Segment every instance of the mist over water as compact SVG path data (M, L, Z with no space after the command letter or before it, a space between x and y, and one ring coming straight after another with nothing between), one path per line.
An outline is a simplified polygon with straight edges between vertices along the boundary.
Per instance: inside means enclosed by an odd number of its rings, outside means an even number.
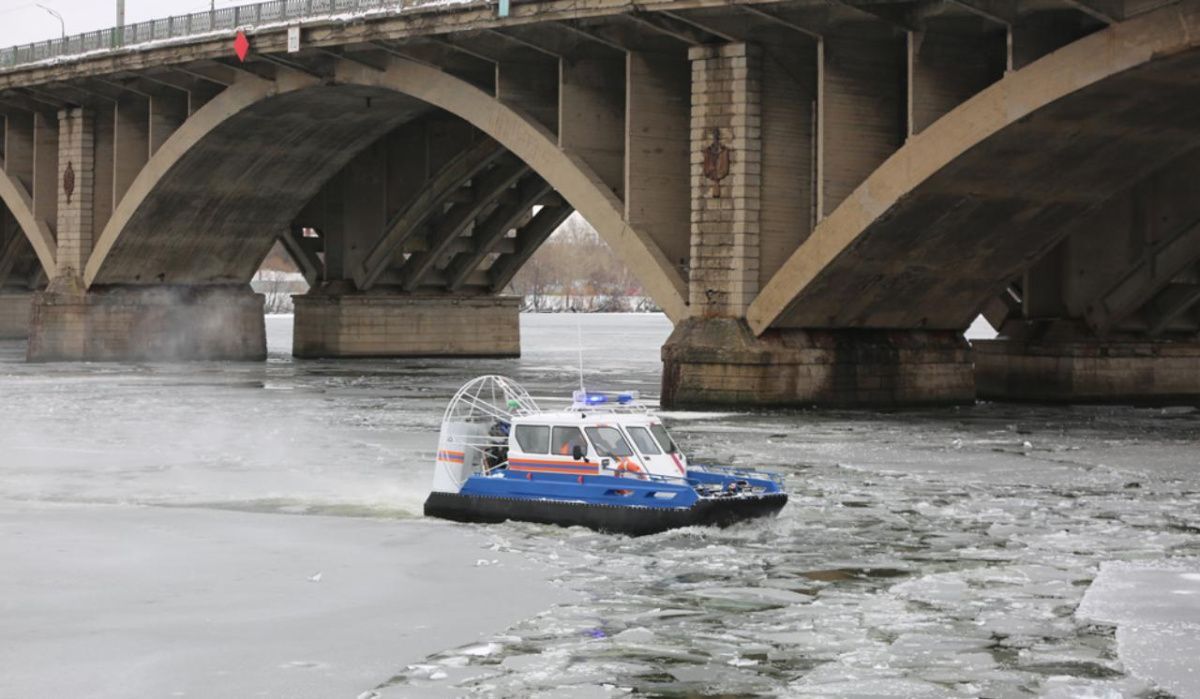
M636 539L516 523L492 526L446 525L438 531L486 541L483 564L504 553L544 571L571 598L505 628L469 633L418 662L406 658L352 692L370 696L607 696L633 692L679 696L1165 696L1119 656L1115 627L1076 612L1103 563L1200 557L1200 412L1193 408L980 406L899 412L851 411L667 413L678 442L699 462L772 468L786 474L793 499L778 518L721 530L689 529ZM88 364L25 365L20 343L0 343L0 496L12 504L82 503L208 513L230 518L242 512L297 515L309 530L366 517L398 532L417 526L429 484L441 413L457 386L482 373L511 375L539 399L567 398L579 380L580 337L588 387L639 390L653 402L659 390L659 348L671 330L668 321L655 315L523 315L520 360L295 360L290 355L290 318L268 317L269 359L262 364L124 365ZM455 599L429 599L452 621ZM506 589L480 590L504 606Z

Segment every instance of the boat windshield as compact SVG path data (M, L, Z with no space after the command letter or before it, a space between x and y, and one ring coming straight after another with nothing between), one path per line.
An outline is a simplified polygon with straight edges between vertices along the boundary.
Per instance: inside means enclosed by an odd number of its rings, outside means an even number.
M660 455L662 453L647 429L648 428L637 426L627 426L627 431L641 453L648 456Z
M667 453L680 453L673 440L663 425L659 424L651 424L649 428L659 443Z
M589 427L585 430L600 456L614 457L618 458L631 456L633 453L628 443L617 428L606 426L601 427Z

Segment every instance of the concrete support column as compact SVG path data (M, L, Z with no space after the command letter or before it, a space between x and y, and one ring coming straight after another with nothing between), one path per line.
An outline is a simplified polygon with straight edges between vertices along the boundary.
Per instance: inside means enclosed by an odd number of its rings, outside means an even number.
M753 44L737 43L718 46L698 46L688 50L692 64L691 165L691 267L689 297L695 316L741 318L759 290L759 279L762 140L761 119L761 51Z
M33 120L32 137L31 188L32 206L34 215L52 225L57 221L58 192L60 191L58 145L58 123L53 113L35 113Z
M906 45L890 40L868 40L850 37L826 36L820 44L818 77L817 196L818 220L830 215L871 173L902 145L906 130Z
M266 354L263 296L252 292L247 285L181 287L159 286L93 287L86 293L38 293L35 299L28 355L29 361L168 361L191 360L263 360Z
M686 55L670 53L628 52L626 67L625 174L625 216L630 226L649 235L685 278L690 250L689 216L691 199L689 169L690 67Z
M10 112L5 115L3 144L4 166L6 172L14 177L31 193L33 188L35 119L33 114L22 112Z
M559 107L559 143L561 147L581 157L621 200L625 198L624 160L625 148L625 63L620 59L581 58L573 61L560 60Z
M126 93L119 98L114 107L113 116L113 172L111 180L112 198L112 208L115 209L149 158L149 101L141 96Z
M95 113L93 169L93 198L92 221L93 239L98 238L111 217L114 205L115 114L110 110L100 110Z
M329 280L350 280L354 269L359 268L388 222L387 197L387 144L381 141L368 148L347 165L331 184L335 188L329 203L329 213L333 223L326 249L326 273Z
M59 111L59 137L58 160L59 184L57 210L57 278L73 279L81 276L91 252L93 241L95 162L95 139L94 118L90 111L80 108L71 108Z
M295 297L294 356L305 358L344 357L416 357L420 356L515 357L520 355L519 298L513 297L443 297L380 293L329 294L317 292Z

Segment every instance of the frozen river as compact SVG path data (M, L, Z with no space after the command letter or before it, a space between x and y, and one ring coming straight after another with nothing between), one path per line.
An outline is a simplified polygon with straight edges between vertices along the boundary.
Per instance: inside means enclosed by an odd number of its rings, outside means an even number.
M523 357L517 360L297 361L289 357L290 318L269 318L270 359L264 364L134 365L25 365L19 343L0 344L0 696L603 696L640 693L680 696L1200 696L1200 411L1190 408L978 406L905 412L668 413L675 436L698 461L774 468L786 474L793 498L779 518L720 530L685 530L637 539L522 524L472 526L425 521L419 511L428 490L441 410L458 385L479 373L507 373L538 397L567 396L578 381L577 323L582 323L588 386L658 392L660 346L671 328L661 316L523 316Z

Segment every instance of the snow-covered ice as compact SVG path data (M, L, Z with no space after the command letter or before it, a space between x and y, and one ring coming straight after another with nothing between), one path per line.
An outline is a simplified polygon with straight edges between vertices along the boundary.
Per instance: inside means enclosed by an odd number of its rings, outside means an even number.
M1115 561L1102 564L1099 574L1087 591L1077 613L1082 620L1116 626L1118 656L1132 674L1148 679L1181 699L1200 698L1200 558L1189 558L1153 561Z

